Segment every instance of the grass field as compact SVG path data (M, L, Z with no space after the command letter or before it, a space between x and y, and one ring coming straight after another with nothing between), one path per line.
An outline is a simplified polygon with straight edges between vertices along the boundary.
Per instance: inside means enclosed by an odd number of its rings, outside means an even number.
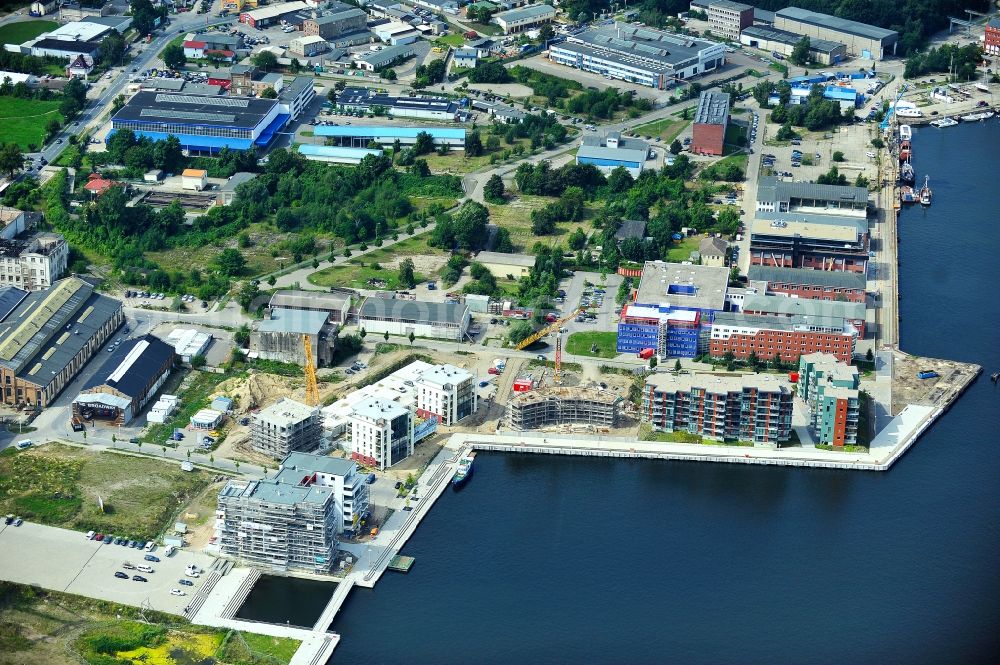
M106 452L95 453L88 450L57 444L49 445L19 453L12 449L0 453L0 513L13 512L37 522L84 531L91 530L110 532L130 538L150 540L157 536L179 508L205 487L209 481L207 472L181 472L178 463ZM98 496L104 502L104 512L99 509Z
M564 242L566 235L580 225L585 231L591 225L587 220L593 217L595 210L592 202L588 202L581 222L560 222L553 234L537 236L531 231L531 211L538 210L557 199L551 197L528 195L521 195L510 199L503 205L486 204L490 214L490 222L508 230L516 251L529 250L537 241L550 246Z
M385 284L384 289L395 290L400 288L396 265L400 256L413 258L415 265L415 278L418 283L431 278L436 274L440 266L429 270L423 266L439 263L443 265L447 257L447 252L428 246L426 234L415 237L404 240L366 254L353 257L345 264L327 267L309 275L308 280L313 285L326 287L331 286L348 286L356 288L375 288L369 284L369 280L383 280Z
M61 123L63 119L58 110L61 102L57 100L43 101L10 97L4 97L0 106L0 124L3 128L3 141L18 143L22 150L27 150L29 144L41 146L46 134L46 126L50 119L56 117Z
M567 353L583 356L606 358L614 358L619 354L616 350L617 334L613 332L598 332L578 332L570 334L566 345ZM597 348L596 353L591 351L594 344Z
M34 20L11 23L0 26L0 44L20 44L24 42L35 38L44 32L52 31L58 27L58 23L53 21L41 20Z
M0 581L0 664L49 665L57 663L114 663L118 665L183 665L197 663L214 663L218 665L287 665L300 643L296 640L191 625L177 617L123 605Z
M435 44L441 46L461 47L465 42L465 38L460 34L449 34L436 38L434 41Z
M688 125L690 121L682 120L673 120L669 118L664 118L637 127L632 130L635 134L643 137L647 136L660 137L666 146L670 144L684 129Z
M689 261L691 253L699 249L700 238L697 236L693 236L674 243L669 250L665 260L669 262L676 262Z

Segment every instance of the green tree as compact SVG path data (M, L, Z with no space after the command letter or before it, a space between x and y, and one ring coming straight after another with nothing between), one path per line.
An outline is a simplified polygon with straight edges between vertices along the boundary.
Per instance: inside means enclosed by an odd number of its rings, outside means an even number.
M793 48L792 52L789 57L789 61L798 66L806 66L811 60L810 50L811 44L809 36L804 36L797 41Z
M0 172L6 173L11 177L24 166L24 157L17 143L10 142L0 146Z
M520 321L511 326L508 332L508 339L511 343L516 345L521 343L525 339L531 335L534 331L530 323L526 321Z
M832 155L832 160L835 162L841 162L845 161L845 157L843 151L834 151Z
M261 51L253 56L252 61L255 66L266 72L278 68L278 63L277 56L273 53L269 51Z
M484 200L490 203L497 204L505 203L505 186L502 179L499 175L494 173L488 180L484 186L483 193Z
M476 157L482 155L484 151L484 147L478 130L474 129L466 136L465 154L469 157Z
M271 87L267 87L260 93L260 97L266 99L277 99L278 95L276 91Z
M503 253L513 253L514 249L513 243L510 236L509 230L501 226L497 231L495 246L495 251Z
M387 342L389 341L389 332L387 331L385 331L383 337L386 343Z
M410 258L405 258L400 264L398 272L398 278L400 285L407 289L415 287L416 283L415 274L414 272L415 268L413 260Z
M246 261L242 254L235 248L226 248L215 258L215 263L218 268L224 275L232 277L239 276L246 267Z
M411 330L408 336L409 341L412 347L416 337L414 332Z
M587 239L586 233L582 229L581 227L577 227L573 233L569 237L567 242L569 247L574 250L581 250L586 245Z
M678 358L675 362L674 369L675 372L678 373L682 371L682 366L681 362Z
M416 135L414 146L411 149L414 155L419 155L428 154L434 151L434 146L433 137L428 132L422 131Z
M162 51L162 58L166 66L171 69L179 69L183 68L187 61L183 47L178 44L170 44Z
M678 139L674 139L670 145L669 149L670 153L674 155L678 155L683 149L683 147L681 143Z

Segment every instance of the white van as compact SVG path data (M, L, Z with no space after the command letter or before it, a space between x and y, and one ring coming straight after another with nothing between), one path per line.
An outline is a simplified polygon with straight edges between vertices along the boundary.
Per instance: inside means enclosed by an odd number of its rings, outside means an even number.
M32 446L33 442L30 440L22 440L15 445L20 450L24 450Z
M148 541L143 549L147 552L151 552L155 549L156 545L153 541Z
M137 566L137 570L141 572L148 573L152 573L153 569L149 566L144 564L141 564Z

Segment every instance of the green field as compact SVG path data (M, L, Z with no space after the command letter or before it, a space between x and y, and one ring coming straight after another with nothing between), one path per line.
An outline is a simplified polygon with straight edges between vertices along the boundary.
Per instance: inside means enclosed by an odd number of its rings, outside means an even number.
M4 97L0 106L0 124L3 128L3 141L17 143L23 150L27 150L29 144L42 145L46 134L46 126L50 119L56 117L61 123L63 119L58 110L61 102L57 100L42 101L9 97Z
M615 358L618 354L616 348L617 336L615 332L598 332L582 332L572 333L567 340L566 349L567 353L582 356L606 358ZM595 344L597 348L596 353L591 350Z
M11 512L40 523L80 530L104 531L131 538L150 540L160 534L178 510L207 485L210 476L202 471L182 472L179 463L107 452L95 453L84 449L57 444L49 444L23 452L9 449L0 454L0 513ZM104 511L99 508L98 497L103 501ZM151 453L160 448L147 447Z
M356 288L380 288L388 290L396 290L401 288L398 279L398 270L394 266L399 257L412 257L415 263L415 279L419 283L433 277L439 268L422 272L421 268L428 261L443 265L447 258L447 252L427 246L426 234L398 242L386 247L353 257L345 263L325 268L309 275L308 280L313 285L326 287L331 286L346 286ZM383 280L386 285L377 287L369 283L369 280Z
M56 29L59 24L53 21L41 20L33 20L11 23L0 26L0 44L20 44L26 41L33 39L41 34Z
M449 34L436 38L434 41L435 44L443 47L451 46L457 48L462 46L465 41L464 37L460 34Z
M669 118L664 118L642 125L638 126L631 130L635 134L643 137L648 136L659 137L666 144L672 142L683 130L688 125L690 121L684 120L673 120Z
M669 262L678 262L689 261L691 253L699 249L700 238L697 236L690 236L678 242L674 242L669 250L665 260Z

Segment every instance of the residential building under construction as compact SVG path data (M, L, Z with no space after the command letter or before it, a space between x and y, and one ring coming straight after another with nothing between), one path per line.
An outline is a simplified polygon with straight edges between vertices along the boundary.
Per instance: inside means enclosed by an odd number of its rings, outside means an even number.
M277 458L282 458L293 452L307 452L316 448L320 443L321 431L318 409L287 398L281 398L273 405L253 415L251 426L251 447L256 451Z
M584 424L609 428L618 426L623 402L623 398L611 391L594 388L572 387L550 387L518 394L511 398L507 406L506 420L508 428L516 431L531 430L553 425L572 424Z

